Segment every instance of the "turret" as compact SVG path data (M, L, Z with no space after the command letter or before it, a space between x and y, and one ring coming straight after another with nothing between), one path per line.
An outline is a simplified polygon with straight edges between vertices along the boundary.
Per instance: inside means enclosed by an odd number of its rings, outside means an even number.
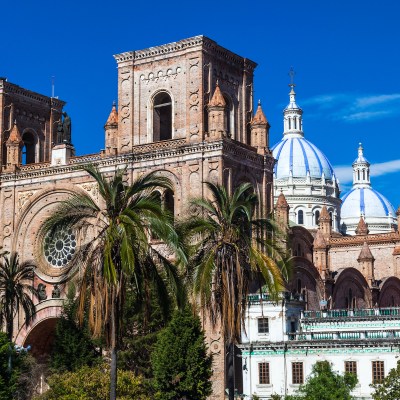
M360 218L360 220L356 229L355 232L357 236L363 236L368 235L369 231L368 226L363 217L362 215Z
M226 103L219 86L218 81L212 98L208 105L208 123L209 137L212 139L219 139L227 136L227 123L225 113Z
M359 142L358 154L358 158L352 163L353 171L353 188L358 187L371 187L370 178L370 164L366 158L364 157L362 144Z
M357 260L360 266L360 269L362 273L366 279L370 287L374 286L375 281L374 274L374 263L375 259L372 254L367 242L364 242L362 249Z
M263 111L261 106L261 102L259 100L257 109L255 114L251 122L251 145L257 148L259 153L263 153L265 149L269 148L269 130L270 126Z
M6 143L7 151L7 161L6 170L10 172L10 171L14 171L18 168L21 163L21 149L23 146L23 141L20 132L16 123L14 120L14 124L10 133L10 135Z
M282 230L287 230L287 229L289 225L289 206L283 193L281 193L278 198L275 207L275 218L277 222L281 229Z
M113 101L112 109L104 127L105 133L105 143L106 155L116 154L118 147L118 114L115 101Z
M328 277L329 273L328 258L328 245L323 233L321 229L318 229L313 243L313 253L314 263L320 274L321 278L325 281Z
M325 205L323 207L320 214L319 221L319 226L324 238L328 238L331 236L332 230L332 219Z

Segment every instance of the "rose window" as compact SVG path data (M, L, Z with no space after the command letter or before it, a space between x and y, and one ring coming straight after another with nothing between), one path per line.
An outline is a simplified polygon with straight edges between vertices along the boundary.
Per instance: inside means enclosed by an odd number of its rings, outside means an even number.
M69 261L71 261L75 251L77 243L76 240L76 236L71 229L67 230L60 230L56 232L52 235L48 234L45 238L44 243L44 253L46 260L51 266L56 267L62 267L67 265Z

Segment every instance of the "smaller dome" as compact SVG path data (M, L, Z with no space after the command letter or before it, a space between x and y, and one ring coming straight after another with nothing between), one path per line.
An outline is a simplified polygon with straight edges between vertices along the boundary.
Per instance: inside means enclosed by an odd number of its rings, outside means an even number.
M346 233L350 233L353 234L359 222L361 214L363 216L366 223L367 223L371 233L390 231L392 224L396 224L395 211L390 202L380 193L375 190L371 187L355 187L342 198L341 219L346 228Z

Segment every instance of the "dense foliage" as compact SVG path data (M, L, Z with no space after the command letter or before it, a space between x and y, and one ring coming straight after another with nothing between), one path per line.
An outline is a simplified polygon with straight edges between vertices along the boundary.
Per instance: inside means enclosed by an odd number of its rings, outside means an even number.
M296 396L288 396L284 399L291 400L303 399L312 400L352 400L353 398L350 394L358 382L356 375L347 373L343 375L341 375L332 370L332 365L327 361L320 361L313 365L312 372L304 385L301 385Z
M152 357L152 361L154 376L154 386L157 392L156 397L161 400L174 400L178 399L195 400L204 400L211 392L211 383L210 379L212 374L211 367L212 360L207 351L204 333L201 328L201 324L199 318L193 314L189 308L185 310L175 312L171 321L165 329L159 334Z
M50 389L42 395L35 398L35 400L71 400L75 399L84 400L105 400L109 398L110 375L109 365L103 364L92 367L84 366L74 372L67 372L52 375L48 380ZM117 396L118 400L150 400L146 393L147 392L140 377L136 377L132 372L119 370L117 382Z
M98 360L100 355L96 348L95 344L91 338L87 327L86 318L84 324L81 326L78 325L76 318L77 301L73 299L72 292L64 305L63 313L57 322L53 349L50 366L53 371L61 372L68 371L73 371L85 365L91 366Z
M390 370L390 371L381 384L375 384L371 385L375 390L372 396L374 400L396 400L400 399L400 361L397 362L397 367Z
M20 386L19 378L25 367L24 362L25 358L25 354L20 354L15 351L14 344L9 341L6 334L0 331L0 400L6 400L15 399L14 395L19 391L19 384Z

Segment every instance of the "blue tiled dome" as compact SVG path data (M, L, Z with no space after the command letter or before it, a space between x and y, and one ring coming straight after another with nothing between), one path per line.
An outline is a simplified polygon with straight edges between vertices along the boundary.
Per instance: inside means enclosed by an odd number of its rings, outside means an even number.
M356 187L342 197L342 202L341 213L342 219L351 218L359 219L360 215L363 215L368 223L368 218L372 218L389 217L389 212L393 218L396 215L393 207L389 201L380 193L370 187Z
M334 177L334 172L332 167L326 156L314 145L305 139L302 135L293 134L283 136L283 139L272 148L274 157L277 161L274 168L274 171L276 179L288 178L291 170L293 177L306 177L308 171L311 178L321 178L324 172L325 178L330 180Z

